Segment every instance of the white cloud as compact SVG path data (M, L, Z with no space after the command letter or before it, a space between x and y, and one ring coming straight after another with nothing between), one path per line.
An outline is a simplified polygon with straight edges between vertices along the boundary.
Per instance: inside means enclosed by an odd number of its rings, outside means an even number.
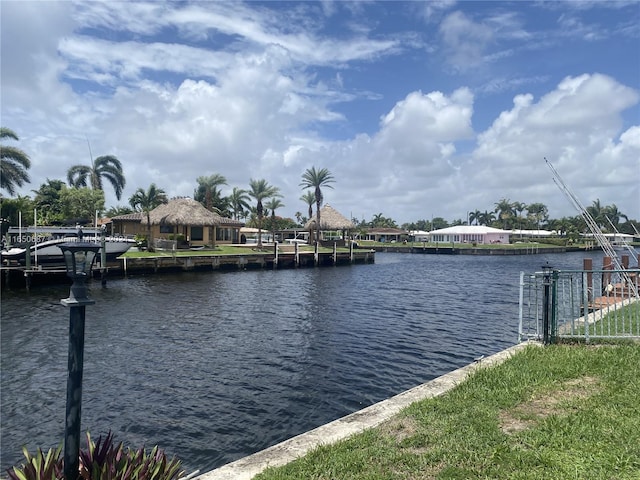
M637 126L620 136L620 142L616 144L616 137L620 134L621 113L638 102L638 93L606 76L596 74L565 78L556 88L535 102L532 95L519 95L514 98L514 106L511 110L502 112L490 128L478 136L478 147L474 153L469 185L475 184L493 188L496 196L501 195L521 198L527 203L535 200L523 197L536 195L547 184L551 184L550 174L542 158L547 157L561 174L571 178L571 188L582 193L585 202L609 196L602 181L613 174L623 190L638 197L638 186L640 178L640 151L635 143ZM549 192L553 199L560 196L552 188ZM505 189L505 178L509 178L509 187ZM618 205L627 200L618 197Z
M463 71L474 67L481 64L486 49L493 39L492 29L488 26L480 23L476 23L461 11L457 11L448 15L443 21L440 26L440 33L442 37L445 55L447 55L448 62L456 69Z
M545 70L532 74L523 68L504 69L478 80L483 87L471 87L472 77L448 77L437 87L433 86L447 66L433 60L432 71L418 72L414 60L392 86L375 76L384 68L400 67L401 50L429 42L412 31L375 36L372 22L361 21L362 29L347 28L340 37L326 31L348 10L344 3L300 4L285 13L238 3L205 2L172 7L165 3L97 2L5 2L2 7L2 122L22 137L18 145L32 156L32 183L22 193L29 193L47 179L63 179L70 165L89 162L88 139L94 156L113 154L122 160L128 185L119 203L107 189L107 205L123 204L136 189L154 183L172 195L192 195L197 176L220 173L234 186L247 188L250 178L263 178L281 188L287 217L307 209L300 199L300 175L311 166L330 169L337 181L325 194L326 201L346 215L369 218L378 212L402 222L440 216L450 220L464 218L467 210L490 210L500 198L549 204L553 217L574 213L554 183L543 159L547 156L586 202L600 198L604 204L614 203L629 216L640 219L640 126L622 116L638 104L638 92L610 75L588 73L572 76ZM506 13L485 19L458 11L442 20L440 51L446 51L459 73L488 59L486 53L497 36L527 43L515 45L513 52L522 52L529 45L521 17ZM352 126L363 119L379 123L364 132ZM511 106L493 94L506 90L512 91ZM482 104L491 109L481 112L471 90L482 93ZM509 55L496 55L491 65L507 61ZM7 49L6 34L18 40ZM396 63L389 67L383 61L392 55ZM440 13L451 7L451 2L442 2ZM478 127L479 113L489 121ZM356 6L362 16L367 3ZM304 14L314 7L318 16ZM417 46L413 56L424 54Z

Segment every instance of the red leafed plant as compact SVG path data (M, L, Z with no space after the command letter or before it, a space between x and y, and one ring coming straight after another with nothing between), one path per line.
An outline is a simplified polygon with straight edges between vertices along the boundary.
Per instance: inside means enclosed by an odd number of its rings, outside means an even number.
M80 466L78 478L84 480L177 480L185 475L185 471L181 467L181 462L175 458L168 459L164 451L155 446L148 453L144 447L137 450L125 448L121 442L115 445L111 431L104 438L100 436L95 444L87 432L87 441L88 449L80 451ZM64 478L63 471L63 460L61 456L62 446L55 450L51 449L45 456L39 448L35 456L31 456L26 449L22 449L28 462L19 467L14 467L8 470L9 480L60 480Z

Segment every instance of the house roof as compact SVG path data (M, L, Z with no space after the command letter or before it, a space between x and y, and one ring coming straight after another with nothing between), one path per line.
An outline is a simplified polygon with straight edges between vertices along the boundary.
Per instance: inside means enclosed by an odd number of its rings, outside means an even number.
M373 227L365 229L365 232L369 234L393 235L398 235L409 234L406 230L396 228L386 227Z
M219 215L206 209L201 203L193 199L185 197L171 199L168 203L159 206L149 212L149 219L151 224L178 225L197 225L220 226L243 226L243 222L238 221L225 217ZM147 225L147 219L144 215L141 222Z
M343 230L356 228L353 222L349 220L328 204L325 204L320 210L320 230ZM305 230L310 230L315 229L316 218L314 217L307 222L304 227Z
M534 230L518 229L511 230L512 235L519 235L540 236L551 236L555 234L555 232L540 229Z
M120 215L112 217L111 220L122 221L141 221L144 215L143 212L135 212L133 213Z
M435 230L430 231L429 234L449 234L447 235L456 234L487 234L491 233L510 234L510 231L504 230L482 225L457 225L441 229Z

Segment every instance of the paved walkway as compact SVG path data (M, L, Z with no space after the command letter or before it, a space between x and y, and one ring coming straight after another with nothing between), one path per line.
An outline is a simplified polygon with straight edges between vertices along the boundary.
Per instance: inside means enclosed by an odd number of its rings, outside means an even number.
M465 380L469 374L482 366L488 366L500 364L529 343L523 342L491 356L487 357L390 398L353 413L300 435L196 477L195 480L249 480L269 466L280 466L290 462L319 446L336 442L369 428L375 427L389 419L414 402L442 395Z

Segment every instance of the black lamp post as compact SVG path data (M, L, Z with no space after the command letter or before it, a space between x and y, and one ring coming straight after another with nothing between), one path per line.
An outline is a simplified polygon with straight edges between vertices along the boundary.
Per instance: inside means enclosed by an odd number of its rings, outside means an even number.
M60 248L64 256L67 274L73 281L68 298L60 300L63 305L70 308L68 367L65 426L64 449L64 476L66 480L77 480L79 473L79 453L81 414L83 362L85 319L85 306L96 303L87 296L86 278L90 273L92 265L100 246L94 243L78 241L61 244Z

